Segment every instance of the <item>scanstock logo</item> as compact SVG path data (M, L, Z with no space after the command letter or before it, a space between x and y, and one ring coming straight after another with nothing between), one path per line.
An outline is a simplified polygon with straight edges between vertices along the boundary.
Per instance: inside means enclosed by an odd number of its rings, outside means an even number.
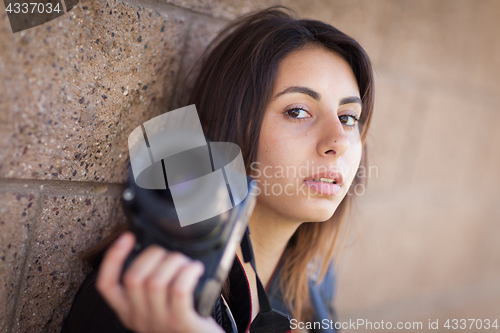
M132 131L128 139L128 144L133 177L137 186L147 189L169 189L172 197L181 227L200 222L228 211L243 201L248 193L248 183L240 147L234 143L226 142L207 142L203 132L195 105L190 105L163 114L143 123Z
M79 0L42 0L35 1L31 0L27 1L19 0L4 0L6 10L13 33L29 29L53 20L65 14L73 9L79 2Z

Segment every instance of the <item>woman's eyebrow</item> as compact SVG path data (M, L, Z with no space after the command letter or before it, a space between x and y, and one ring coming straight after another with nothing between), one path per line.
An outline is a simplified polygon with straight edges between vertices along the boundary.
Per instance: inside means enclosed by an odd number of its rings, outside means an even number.
M362 104L360 98L356 96L350 96L352 97L347 97L342 99L339 104L340 105L355 103Z
M302 93L307 95L318 101L320 101L321 97L321 94L309 88L301 86L292 86L285 89L272 98L274 99L273 100L284 94L291 93ZM351 96L342 99L339 104L340 105L355 103L361 104L361 100L359 97L355 96Z
M289 93L302 93L308 95L314 99L318 101L321 99L321 95L317 92L314 91L309 88L300 86L292 86L285 89L279 93L275 96L274 96L273 100L284 94Z

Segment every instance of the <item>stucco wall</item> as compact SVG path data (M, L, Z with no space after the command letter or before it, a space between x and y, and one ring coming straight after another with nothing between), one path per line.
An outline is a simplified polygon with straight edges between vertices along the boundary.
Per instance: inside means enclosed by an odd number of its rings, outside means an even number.
M500 209L498 204L500 179L500 121L499 106L500 77L499 2L492 0L392 0L276 1L296 8L302 15L322 19L356 38L368 51L376 67L376 110L369 139L370 165L374 166L367 191L353 210L350 229L338 269L337 306L342 320L363 318L375 321L422 321L451 318L497 318L500 311ZM105 236L123 217L117 200L126 175L127 135L139 124L173 108L172 96L189 68L216 31L235 16L273 3L266 1L235 0L113 1L82 1L69 14L40 26L13 35L3 6L0 2L0 332L57 332L88 269L76 257Z
M373 59L376 73L376 103L373 124L368 138L370 165L377 168L372 170L367 191L353 210L351 228L338 266L337 306L342 321L364 319L373 322L423 322L423 331L429 331L428 322L439 320L440 331L449 331L442 325L449 319L500 319L500 175L500 37L500 2L487 0L418 0L412 1L387 0L380 1L358 0L354 1L336 1L326 10L328 2L315 1L300 5L301 12L331 23L360 41Z

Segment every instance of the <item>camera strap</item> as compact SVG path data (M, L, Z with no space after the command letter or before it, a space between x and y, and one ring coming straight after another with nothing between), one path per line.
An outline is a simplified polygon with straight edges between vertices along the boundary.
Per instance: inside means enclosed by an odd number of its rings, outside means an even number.
M248 225L241 241L241 246L244 262L246 263L250 262L256 276L256 282L258 294L259 308L260 306L259 312L253 321L250 327L250 333L284 333L291 332L290 323L290 318L281 312L272 308L269 301L267 294L258 276L252 247L249 235L250 233Z

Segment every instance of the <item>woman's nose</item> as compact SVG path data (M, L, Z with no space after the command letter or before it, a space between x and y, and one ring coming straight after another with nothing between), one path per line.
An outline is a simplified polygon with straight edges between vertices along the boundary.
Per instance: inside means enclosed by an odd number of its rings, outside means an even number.
M322 156L336 155L337 158L341 156L349 149L350 145L350 141L340 120L336 114L327 119L323 119L320 129L318 145L318 153Z

